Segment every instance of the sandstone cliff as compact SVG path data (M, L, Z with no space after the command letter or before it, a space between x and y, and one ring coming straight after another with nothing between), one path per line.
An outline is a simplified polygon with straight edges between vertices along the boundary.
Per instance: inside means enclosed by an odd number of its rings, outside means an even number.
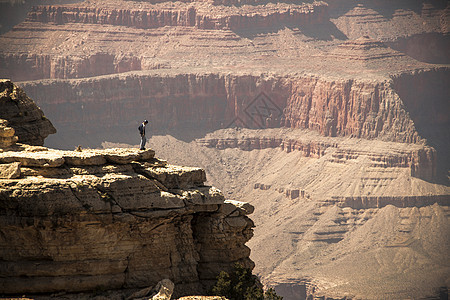
M344 136L407 143L426 144L428 140L437 152L436 156L443 168L449 165L445 155L449 143L435 141L445 141L448 123L444 112L448 110L445 93L450 86L447 68L437 69L399 75L382 82L331 78L327 79L314 76L299 76L288 78L279 76L231 75L205 73L169 76L156 72L145 74L110 75L99 78L60 81L50 83L46 81L20 82L21 86L42 106L62 133L69 138L50 141L50 145L72 148L77 144L90 144L98 146L102 140L135 143L129 132L134 132L136 120L150 117L152 134L178 132L182 134L237 126L251 128L284 127L316 130L324 136ZM426 104L420 101L427 95L434 95ZM418 93L410 92L412 86L421 87ZM431 118L432 114L439 114L438 118ZM65 90L64 96L60 95L59 90ZM272 115L270 123L265 122Z
M20 23L11 31L0 37L0 76L10 78L16 81L50 78L79 78L131 71L166 68L179 70L181 74L186 72L185 67L207 69L216 68L234 72L259 66L259 71L277 70L286 75L288 69L318 73L324 70L340 69L340 73L352 73L345 63L341 66L333 60L324 60L322 55L346 40L356 40L364 36L389 44L401 54L420 53L413 56L421 61L447 63L445 47L448 43L447 30L450 14L442 3L418 8L408 3L392 12L391 1L359 4L352 1L342 1L337 6L330 0L331 11L326 2L300 3L245 1L222 1L212 1L190 1L173 3L169 1L148 1L96 0L73 4L36 6L29 14L27 21ZM402 60L401 69L415 69L418 62L406 55ZM416 51L412 45L425 44ZM383 14L392 14L394 18L385 18Z
M206 177L204 171L197 168L177 167L155 158L152 150L141 151L132 149L83 150L79 152L53 150L41 147L34 147L19 144L14 151L5 151L0 154L0 166L15 166L19 175L16 179L0 179L0 258L0 294L12 294L92 291L98 289L121 289L153 286L162 279L168 278L175 282L175 295L204 294L221 270L230 271L235 261L253 269L253 263L249 260L250 249L244 245L252 235L252 222L247 216L254 210L249 204L226 200L220 191L204 184Z
M23 90L8 80L0 80L0 119L4 119L8 120L10 126L14 129L20 143L24 143L32 145L44 145L44 139L50 134L56 133L56 130L48 119L44 115L41 109L25 94Z
M311 4L295 4L278 6L275 10L275 5L269 5L263 9L252 10L251 6L246 6L245 10L240 10L233 6L223 6L219 3L215 3L212 10L210 3L205 5L200 1L195 3L179 4L177 9L165 3L157 4L142 3L132 9L119 9L112 5L107 5L99 9L96 5L87 3L68 6L36 6L28 15L28 21L50 23L61 25L67 23L79 23L106 24L118 26L127 26L141 28L155 28L167 26L195 27L201 29L211 29L215 30L228 29L235 30L253 28L268 28L285 24L316 24L321 23L328 18L326 4L322 2L315 2ZM133 6L131 2L127 5Z
M381 138L385 140L410 143L421 142L423 138L419 134L414 123L407 111L404 103L408 98L400 98L391 81L381 83L377 82L335 79L323 79L312 76L290 78L278 77L264 77L248 75L234 76L215 74L188 74L172 76L165 76L157 73L137 77L133 75L109 76L96 79L70 80L54 82L38 81L20 83L46 111L61 130L82 133L96 130L96 126L105 128L106 133L114 128L120 136L121 131L134 131L134 122L150 112L153 130L180 129L185 127L210 129L237 125L252 128L266 128L265 120L273 110L273 127L307 128L316 130L326 136L352 136L362 138ZM255 116L251 110L254 102L260 105L266 102L273 107L259 110L260 115ZM440 93L431 104L430 110L444 101ZM76 127L71 120L84 120ZM64 96L59 95L56 90L65 90ZM97 109L106 112L99 116ZM121 124L123 128L115 128ZM431 74L437 71L429 70ZM129 99L125 104L123 99Z
M410 170L409 175L426 180L431 181L436 177L437 162L435 149L426 145L382 142L360 141L358 145L347 139L322 137L309 131L298 131L286 129L277 129L249 131L244 129L236 130L228 129L208 134L203 138L197 139L196 143L203 147L214 148L222 150L230 148L235 148L246 151L267 149L272 148L279 149L286 152L299 151L303 157L319 159L327 155L330 162L338 164L345 164L352 160L364 159L371 168L405 168Z

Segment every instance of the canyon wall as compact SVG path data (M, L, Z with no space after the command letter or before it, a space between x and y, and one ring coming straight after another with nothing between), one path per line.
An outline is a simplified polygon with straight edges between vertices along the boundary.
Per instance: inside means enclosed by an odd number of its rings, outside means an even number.
M10 54L0 56L0 60L1 68L10 70L6 77L14 79L22 78L25 80L33 80L45 78L80 78L125 72L142 69L141 64L141 59L137 57L109 54L100 52L90 55L68 56L54 56L47 54Z
M127 8L120 9L116 7L124 4L104 4L100 7L86 2L76 4L36 6L29 13L26 21L16 26L7 35L23 36L18 43L36 43L35 38L39 38L39 33L60 32L62 36L68 34L73 37L50 42L61 46L38 51L36 47L20 47L20 50L7 51L7 44L0 49L0 76L17 81L51 78L81 78L139 70L151 69L155 66L144 63L145 57L154 57L156 53L147 53L147 43L159 44L158 36L164 34L156 31L182 27L188 30L213 31L230 33L245 30L262 30L275 27L313 25L329 21L327 5L321 1L312 4L270 5L263 12L249 6L244 9L240 9L233 6L214 5L198 2L191 5L178 2L176 6L168 2L153 4L145 2L136 3L126 1ZM129 30L133 35L149 37L130 48L119 50L120 46L111 48L110 44L120 43L137 37L123 37L124 30ZM92 38L87 40L72 33L90 32ZM54 39L55 35L48 39Z
M360 82L353 80L328 80L320 79L316 81L313 77L313 80L299 80L292 86L292 92L285 110L286 126L296 128L308 128L316 130L326 136L348 135L360 138L372 138L379 137L393 141L412 143L420 142L421 138L417 133L414 124L409 117L400 98L391 88L389 82L383 83Z
M95 133L104 130L110 132L113 127L117 135L129 136L141 119L150 118L153 132L167 129L198 128L211 129L238 126L253 128L260 128L286 126L292 128L307 128L316 130L325 136L351 136L361 138L380 138L384 140L411 143L421 143L422 139L402 100L397 93L391 82L377 83L363 81L306 77L289 78L279 77L265 77L246 75L240 76L213 74L188 74L171 76L163 75L134 76L130 75L110 76L92 79L56 81L51 82L43 81L24 82L20 84L44 109L62 131L77 131L81 134L90 132ZM440 76L447 74L448 70L429 70L430 78L423 81L433 80L434 73ZM443 96L448 87L442 86L433 92ZM429 110L435 110L439 101L430 103ZM427 84L423 82L424 94L427 90ZM128 138L123 142L132 142Z
M46 5L59 4L79 2L83 0L38 0L16 1L11 1L8 0L4 1L0 1L0 15L1 19L0 24L0 35L12 29L16 25L26 19L28 14L31 10L33 6L40 5Z
M205 147L220 149L220 150L234 148L246 151L267 149L270 148L278 148L288 153L292 151L297 151L301 152L303 157L314 158L320 158L330 153L326 161L339 164L346 164L352 160L357 160L361 158L369 162L367 167L382 168L408 168L411 176L431 181L437 176L437 154L435 149L429 146L413 145L405 146L401 144L392 144L377 142L383 145L381 149L372 149L372 151L367 151L363 145L360 145L363 149L347 144L343 141L339 140L325 140L320 138L312 139L285 137L276 137L270 136L259 136L236 138L225 137L223 138L211 138L207 136L196 140L197 145ZM264 189L264 184L257 186Z
M127 26L139 28L155 28L167 26L184 26L195 27L201 29L208 29L219 30L224 29L239 30L244 29L269 27L292 24L300 25L305 24L318 24L328 19L328 12L326 4L322 2L314 2L313 4L293 5L283 10L278 10L266 13L241 14L237 12L222 16L215 16L214 12L198 10L193 6L184 6L180 9L175 8L155 7L147 9L128 9L100 8L85 6L36 6L28 15L27 20L33 22L52 23L56 24L75 23L107 24L118 26Z

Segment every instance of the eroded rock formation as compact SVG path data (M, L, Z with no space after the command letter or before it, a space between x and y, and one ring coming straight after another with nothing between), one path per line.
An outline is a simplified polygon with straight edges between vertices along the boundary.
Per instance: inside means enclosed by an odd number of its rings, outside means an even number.
M275 288L278 293L291 300L326 297L337 299L347 297L353 299L363 298L378 299L394 294L396 298L418 297L431 298L435 295L446 295L446 282L450 269L441 264L449 259L450 186L417 178L408 162L420 163L415 156L433 149L428 146L341 137L324 137L311 130L285 129L274 128L257 130L241 129L227 129L209 133L206 137L190 142L179 141L172 137L156 136L150 141L158 150L179 163L203 166L207 170L210 181L237 198L247 199L254 205L255 235L249 242L255 264L255 273L261 277L264 284ZM295 145L287 151L278 146L273 148L272 142L280 143L279 136ZM423 171L433 171L424 160ZM322 151L314 153L317 146L323 147ZM195 153L187 157L183 153ZM368 286L375 287L367 291Z
M216 9L212 10L210 4L203 5L198 2L192 5L189 1L185 4L179 4L178 10L163 3L158 4L143 3L134 9L118 9L111 5L100 8L88 5L84 6L77 5L69 6L42 6L36 7L29 13L27 21L49 23L60 25L68 23L77 23L104 24L142 28L155 28L167 26L195 27L201 29L211 29L215 30L228 29L234 30L278 26L284 24L317 24L328 18L326 4L322 2L315 2L311 4L297 4L276 6L268 6L263 10L252 10L248 5L245 13L232 6L221 6L223 3L214 3ZM240 3L244 5L248 3Z
M206 135L205 138L197 139L196 142L201 146L219 149L235 148L247 151L259 149L278 148L288 153L292 151L297 151L301 152L303 157L314 158L320 158L328 154L326 159L331 162L345 164L352 160L363 159L370 162L369 166L379 168L406 168L410 169L410 175L421 179L432 181L436 176L437 165L436 152L434 148L424 145L381 142L374 143L369 141L360 142L359 146L355 146L351 141L338 138L335 139L322 137L306 132L298 132L287 130L261 130L251 131L250 130L225 130Z
M8 127L8 121L6 120L0 119L0 148L7 148L13 145L18 141L18 137L15 135L15 131L12 127Z
M0 166L15 164L21 169L16 179L0 179L0 233L1 238L0 257L0 290L1 294L69 292L91 291L99 288L107 289L135 288L152 286L164 278L170 278L176 285L175 294L182 295L205 293L221 270L230 271L236 261L252 269L253 265L249 258L250 249L244 245L251 237L253 223L246 215L252 213L253 207L248 204L226 200L220 191L204 184L206 177L202 169L172 166L154 157L154 150L121 149L61 151L23 145L15 151L5 151L0 154Z
M24 143L32 145L44 145L44 139L50 134L57 133L51 122L46 117L40 108L27 96L23 90L8 80L0 80L0 119L8 120L9 126L13 128L14 131L3 129L5 135L6 130L10 136L17 135L19 143Z

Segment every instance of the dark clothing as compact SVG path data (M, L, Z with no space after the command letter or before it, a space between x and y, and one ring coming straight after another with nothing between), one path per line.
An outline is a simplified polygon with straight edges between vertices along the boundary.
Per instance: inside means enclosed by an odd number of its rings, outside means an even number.
M140 150L145 150L146 139L145 134L145 127L146 127L144 123L142 123L138 128L139 131L141 136Z
M145 128L144 124L140 124L140 126L138 128L139 131L141 136L144 135L145 137Z

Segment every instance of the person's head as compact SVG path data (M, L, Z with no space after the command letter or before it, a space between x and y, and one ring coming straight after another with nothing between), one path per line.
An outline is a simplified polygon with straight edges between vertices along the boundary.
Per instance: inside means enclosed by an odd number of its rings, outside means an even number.
M143 124L144 122L144 124L148 124L148 120L144 120Z

